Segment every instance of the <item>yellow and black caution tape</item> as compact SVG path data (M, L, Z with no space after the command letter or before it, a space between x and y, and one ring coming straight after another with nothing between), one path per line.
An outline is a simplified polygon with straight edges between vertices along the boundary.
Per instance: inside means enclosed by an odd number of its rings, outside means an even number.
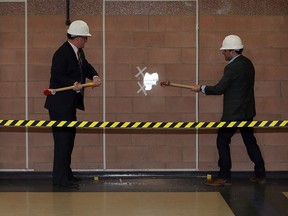
M110 129L108 128L115 129L115 128L122 129L208 129L227 128L231 128L235 127L240 128L244 127L263 128L284 127L288 127L288 120L259 121L242 121L220 122L120 122L86 121L67 121L29 120L0 120L0 127L68 127L85 128L89 128Z

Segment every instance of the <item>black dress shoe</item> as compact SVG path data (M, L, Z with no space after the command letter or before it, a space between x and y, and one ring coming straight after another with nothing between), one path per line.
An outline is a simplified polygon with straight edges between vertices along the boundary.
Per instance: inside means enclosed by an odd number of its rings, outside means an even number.
M71 183L69 182L65 182L67 183L55 184L53 185L56 187L61 187L66 188L75 189L79 188L79 185L77 184Z
M74 177L69 178L69 181L74 182L78 182L82 180L81 178L73 176Z

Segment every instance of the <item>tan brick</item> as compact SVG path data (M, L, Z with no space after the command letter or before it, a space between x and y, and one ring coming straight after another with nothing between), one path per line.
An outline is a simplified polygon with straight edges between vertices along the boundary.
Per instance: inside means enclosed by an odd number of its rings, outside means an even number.
M193 14L193 16L182 16L182 31L195 31L196 29L195 24L196 26L196 18Z
M117 26L116 24L116 29L119 31L130 31L132 30L137 32L138 31L147 31L148 29L148 17L146 16L131 16L127 15L129 16L118 16L116 20Z
M0 84L5 91L0 91L0 98L12 98L16 95L17 89L17 82L0 82Z
M46 49L32 49L32 50L28 52L28 59L30 64L39 65L47 65L51 64L51 60L54 53L54 51L51 52L50 50Z
M156 98L147 97L143 98L135 98L133 101L133 112L140 113L158 113L165 112L165 99L163 98Z
M195 66L191 61L190 64L168 64L170 65L166 67L166 78L172 82L178 82L183 80L191 82L192 79L193 83L195 82ZM162 80L165 80L165 78L163 79L162 77Z
M194 48L183 48L182 51L182 62L185 63L192 64L196 64L196 49Z
M252 30L253 28L253 31L261 32L265 32L276 31L276 32L280 31L281 27L282 17L280 16L257 16L252 19L249 19L249 25Z
M181 22L181 17L177 16L150 16L149 19L149 31L154 31L152 32L158 31L162 32L163 31L180 31L182 27Z
M1 65L16 64L18 63L17 58L18 50L16 49L1 49L0 54L0 63Z
M287 73L287 68L286 66L278 65L269 65L265 67L263 73L263 78L266 80L288 80Z
M132 47L133 43L132 38L133 38L133 34L130 32L118 32L116 35L115 32L108 32L104 35L106 36L106 47L109 48L127 48Z
M29 162L34 163L51 163L53 160L53 148L49 147L45 147L43 146L35 147L35 146L29 150Z
M122 161L126 161L132 163L135 161L147 161L148 159L149 152L147 148L143 147L131 147L133 146L127 147L122 147L118 146L116 150L116 155L115 155L117 159L121 164Z
M280 95L280 90L281 86L280 86L278 81L257 81L254 88L255 90L255 96L258 97L262 96L263 97L271 97L276 96L276 97Z
M281 49L280 52L281 57L280 58L280 64L282 65L286 65L287 66L288 65L287 61L288 55L287 49Z
M25 113L25 100L22 98L1 98L1 102L0 113L10 114L14 114Z
M249 31L250 29L248 23L250 22L248 18L248 16L237 16L233 15L235 16L217 16L215 17L216 23L216 27L217 31L224 31L229 32L233 31L235 33L232 33L238 35L240 31ZM234 24L237 23L237 25Z
M268 49L270 50L264 49L252 49L251 51L249 47L249 49L250 53L245 51L245 56L247 53L247 57L248 57L252 60L253 64L272 65L279 65L281 60L281 50L279 49Z
M130 80L133 78L134 80L134 74L135 72L135 76L137 73L137 69L128 64L123 64L119 63L121 64L107 64L106 69L106 80ZM134 71L134 73L132 72Z
M167 32L165 35L165 43L166 47L196 47L196 36L194 32Z
M137 32L133 33L133 46L138 47L164 47L165 41L165 34L161 32Z
M19 32L19 27L24 23L24 19L20 17L16 16L1 16L0 23L0 32Z
M2 41L9 41L9 43L3 43L2 49L3 48L11 49L24 48L25 46L25 37L24 33L12 32L4 32L3 34L2 32L0 37Z
M132 111L132 99L127 97L118 98L120 97L116 98L108 98L106 99L106 103L107 113L131 113Z
M127 48L123 48L121 49L108 49L107 52L107 63L135 63L142 64L143 62L147 62L147 49L139 49Z
M160 48L158 49L149 49L148 52L148 57L149 63L180 63L181 61L181 50L177 48Z
M166 99L166 112L171 113L194 113L195 111L195 100L192 99L192 97L172 97Z
M152 148L148 155L148 160L158 162L167 162L182 161L183 157L181 147L169 147L165 146L160 147L156 146Z
M102 148L101 148L98 146L88 146L83 149L83 162L86 163L96 162L97 163L101 162L103 159L102 155L103 151L102 153Z
M288 37L287 33L277 33L273 34L266 34L265 37L265 47L268 48L288 48L288 44L287 43Z
M214 16L210 16L206 15L207 16L201 16L199 17L201 33L204 32L211 32L211 33L216 30L216 18L218 17Z
M6 66L2 66L0 70L0 80L3 81L23 81L25 78L25 66L23 65L8 65Z
M210 146L205 146L202 144L199 149L200 154L199 156L201 163L205 162L205 163L209 162L210 163L215 163L216 165L217 166L218 154L216 146L214 147L216 148L214 148Z
M211 95L205 95L201 93L199 101L199 108L201 113L222 113L223 101L223 96Z
M142 132L142 133L140 132L139 134L135 134L131 136L132 140L133 147L134 146L161 146L165 145L165 137L163 134L149 133L149 134ZM148 147L149 149L151 148L149 147Z
M275 145L265 146L262 150L263 154L263 158L267 161L269 161L271 164L275 162L282 162L286 160L287 159L288 147L286 146L280 145L282 146L278 146L274 144Z

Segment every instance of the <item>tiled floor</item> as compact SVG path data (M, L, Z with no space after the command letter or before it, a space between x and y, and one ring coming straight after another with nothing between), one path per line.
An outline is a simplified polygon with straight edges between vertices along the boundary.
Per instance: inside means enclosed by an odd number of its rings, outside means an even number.
M195 215L208 216L215 215L220 216L225 215L230 216L234 215L220 193L216 192L129 192L43 192L4 192L0 194L0 215L27 216L38 216L43 215L47 216L62 215L76 215L93 216L97 215L122 216L134 215L141 216L151 216L158 215L173 216L178 215L187 216Z
M100 178L95 181L93 177L82 176L81 188L76 190L53 188L51 184L51 178L20 178L16 177L6 178L2 178L0 173L0 215L10 216L39 216L43 215L48 216L56 215L67 216L89 215L110 216L135 215L140 216L144 215L152 216L156 215L175 216L181 215L218 216L232 215L239 216L288 216L288 182L286 178L275 178L269 179L266 185L260 185L251 183L245 178L235 178L231 186L217 187L204 186L205 178L197 177L128 177L121 178L119 177Z

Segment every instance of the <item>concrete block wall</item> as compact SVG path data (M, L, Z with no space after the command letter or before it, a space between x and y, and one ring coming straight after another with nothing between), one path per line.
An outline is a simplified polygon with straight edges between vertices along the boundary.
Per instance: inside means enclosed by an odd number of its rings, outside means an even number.
M195 21L195 1L181 2L144 2L105 2L105 42L103 46L103 2L98 0L93 2L79 1L71 2L71 20L82 19L88 23L93 36L89 39L84 51L88 59L105 79L105 88L87 89L85 98L86 112L78 111L78 120L102 121L105 113L105 121L195 121L196 104L195 93L185 89L173 88L164 88L155 85L146 97L142 92L138 93L140 78L135 76L138 72L137 67L142 68L147 67L147 72L158 72L161 81L167 80L185 84L192 84L196 82L195 68L196 64ZM261 1L255 0L241 4L234 0L226 2L213 0L200 0L199 5L199 83L214 84L221 78L226 61L218 50L226 34L238 34L242 39L245 47L244 54L253 61L256 69L256 78L255 89L257 109L256 120L280 120L287 119L287 81L288 19L287 15L288 4L284 1L265 0L265 4ZM53 0L45 3L33 0L28 2L28 36L27 65L25 65L25 16L24 3L0 3L0 36L2 43L0 54L0 83L4 91L0 91L0 119L25 119L27 111L29 119L39 119L48 120L48 113L43 107L45 99L42 90L48 86L52 54L66 40L65 9L65 2ZM196 130L112 130L78 129L72 163L75 169L125 169L194 169L196 165ZM48 171L52 170L53 154L53 142L50 128L0 128L0 169L32 169L40 171ZM286 171L288 167L287 129L272 128L274 129L255 129L257 138L265 160L267 171ZM217 163L218 158L215 141L216 137L216 130L199 130L199 170L218 170ZM222 97L199 95L199 121L219 121L222 110ZM231 147L233 170L242 171L253 170L253 165L249 160L240 135L236 134L232 141ZM28 86L28 98L25 93L25 86ZM103 146L105 151L106 160L104 163ZM25 66L28 72L25 78Z

